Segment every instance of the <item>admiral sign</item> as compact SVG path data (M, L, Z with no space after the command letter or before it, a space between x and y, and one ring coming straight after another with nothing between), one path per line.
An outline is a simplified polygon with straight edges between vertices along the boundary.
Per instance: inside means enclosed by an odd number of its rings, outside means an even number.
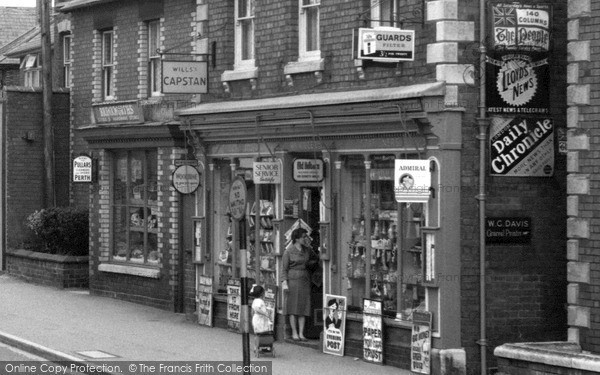
M491 5L492 10L493 40L493 49L497 50L530 51L545 52L549 51L550 35L551 6L547 4L529 4L513 3L509 4L501 3Z
M431 183L430 160L395 159L395 173L394 177L395 187L395 197L397 202L410 202L414 203L425 202L429 201Z
M554 167L554 126L551 118L523 118L519 117L509 118L493 117L491 121L490 140L490 174L504 176L539 176L548 177L553 175Z
M388 27L383 27L374 29L360 28L358 36L358 59L369 59L383 62L414 61L414 44L415 34L414 30L404 30Z

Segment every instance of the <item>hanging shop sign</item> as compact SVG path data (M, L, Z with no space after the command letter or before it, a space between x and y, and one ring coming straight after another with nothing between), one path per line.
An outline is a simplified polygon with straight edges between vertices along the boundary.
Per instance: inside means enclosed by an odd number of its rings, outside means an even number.
M246 185L244 179L240 177L236 177L233 181L230 188L229 197L229 207L230 213L234 220L240 220L244 217L246 208L246 194L247 196Z
M411 340L411 371L421 374L431 374L431 333L432 313L428 311L415 310L413 313L413 322Z
M486 244L529 244L531 240L532 225L530 217L486 217L485 222L485 235Z
M346 319L346 297L326 294L325 298L324 319L324 328L323 351L325 353L334 355L343 356L344 354L345 329Z
M414 61L414 53L415 47L414 42L415 38L415 34L414 30L402 30L397 28L385 27L371 29L369 28L359 28L358 37L358 59L368 59L383 62Z
M227 284L227 319L228 329L238 332L240 331L241 323L240 325L241 309L241 281L238 279L230 279Z
M93 104L92 107L94 118L96 124L137 124L145 122L142 110L138 102L119 102L107 104Z
M201 325L205 325L211 327L213 326L212 320L213 314L213 295L212 278L207 276L199 275L199 281L197 290L198 312L198 323Z
M497 3L491 4L491 13L492 20L491 24L493 29L492 49L498 51L521 51L548 52L550 43L551 18L551 5L547 4L524 4L516 2L514 3Z
M72 168L73 183L89 183L93 182L93 161L91 157L87 155L80 155L73 159Z
M531 118L515 117L511 118L493 117L491 121L490 132L490 174L500 176L549 177L553 175L554 169L554 125L551 118Z
M299 182L318 182L322 181L324 177L324 173L323 160L319 159L295 159L293 163L293 177L294 181Z
M200 174L196 168L190 165L181 165L175 169L172 175L172 182L175 190L182 194L190 194L196 191L200 185Z
M281 183L281 163L278 161L268 161L266 162L253 162L253 168L252 172L253 178L253 182L256 184L277 184Z
M379 364L383 364L383 325L382 302L378 300L372 300L364 298L363 301L363 357L365 361Z
M197 94L208 93L208 63L205 61L163 61L161 62L162 70L162 93L169 94Z
M397 202L406 202L419 203L428 202L430 195L431 180L430 165L430 160L421 160L395 159L395 166L394 180L395 186L395 197Z
M487 99L487 112L491 114L512 114L549 114L549 67L547 58L543 58L539 55L507 54L497 58L487 57L488 62L486 91Z

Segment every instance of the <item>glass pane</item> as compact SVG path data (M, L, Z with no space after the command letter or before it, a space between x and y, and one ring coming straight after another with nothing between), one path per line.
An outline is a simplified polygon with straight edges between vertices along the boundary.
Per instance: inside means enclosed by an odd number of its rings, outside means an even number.
M148 30L149 34L148 38L149 42L149 56L157 56L158 54L157 50L158 50L160 46L159 23L160 22L155 21L148 23Z
M147 187L147 195L148 205L156 205L157 195L159 187L157 182L158 180L158 175L157 160L158 156L156 151L148 151L147 154Z
M380 3L380 16L379 20L382 21L380 26L391 26L393 25L388 22L382 22L385 21L392 21L393 7L392 2L395 0L381 0Z
M306 51L316 51L320 49L319 42L319 7L311 7L305 9L306 15Z
M71 37L69 36L65 36L63 39L63 53L64 51L63 58L64 62L66 62L70 61L71 43Z
M145 153L142 151L134 151L130 153L129 163L130 191L130 196L129 196L131 204L142 204L145 197L144 172L143 168L145 156Z
M112 67L105 67L103 70L104 97L112 96L113 91L112 80Z
M238 18L242 18L254 16L254 0L238 0Z
M161 92L161 84L160 77L161 73L160 64L160 60L158 59L152 59L150 62L149 75L151 92L157 93L156 92Z
M112 32L108 32L103 34L103 63L104 65L108 65L112 64L113 60L112 45Z
M128 219L127 210L125 206L113 206L113 237L114 241L113 246L113 260L126 261L129 251L128 241L127 236L127 229Z
M253 24L253 20L249 19L250 20L241 21L242 43L242 60L249 60L254 58L254 41Z

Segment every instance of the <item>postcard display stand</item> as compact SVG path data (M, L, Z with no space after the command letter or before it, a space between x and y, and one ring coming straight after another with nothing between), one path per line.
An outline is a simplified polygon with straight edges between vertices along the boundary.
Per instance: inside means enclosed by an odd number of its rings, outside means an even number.
M276 249L278 232L274 217L274 211L273 202L260 199L258 230L259 241L253 240L255 233L256 219L256 205L252 204L252 208L247 216L248 217L250 233L247 240L247 247L249 250L249 256L248 265L249 277L264 285L276 285ZM258 266L260 270L260 276L256 271L256 255L259 259ZM256 249L257 243L259 248L257 253Z

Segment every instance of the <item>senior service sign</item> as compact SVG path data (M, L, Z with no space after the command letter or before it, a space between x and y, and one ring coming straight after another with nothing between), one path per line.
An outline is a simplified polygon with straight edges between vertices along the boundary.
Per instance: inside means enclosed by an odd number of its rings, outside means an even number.
M554 125L551 118L525 118L519 117L509 118L495 117L491 119L490 142L490 174L505 176L539 176L548 177L553 175L554 167Z

